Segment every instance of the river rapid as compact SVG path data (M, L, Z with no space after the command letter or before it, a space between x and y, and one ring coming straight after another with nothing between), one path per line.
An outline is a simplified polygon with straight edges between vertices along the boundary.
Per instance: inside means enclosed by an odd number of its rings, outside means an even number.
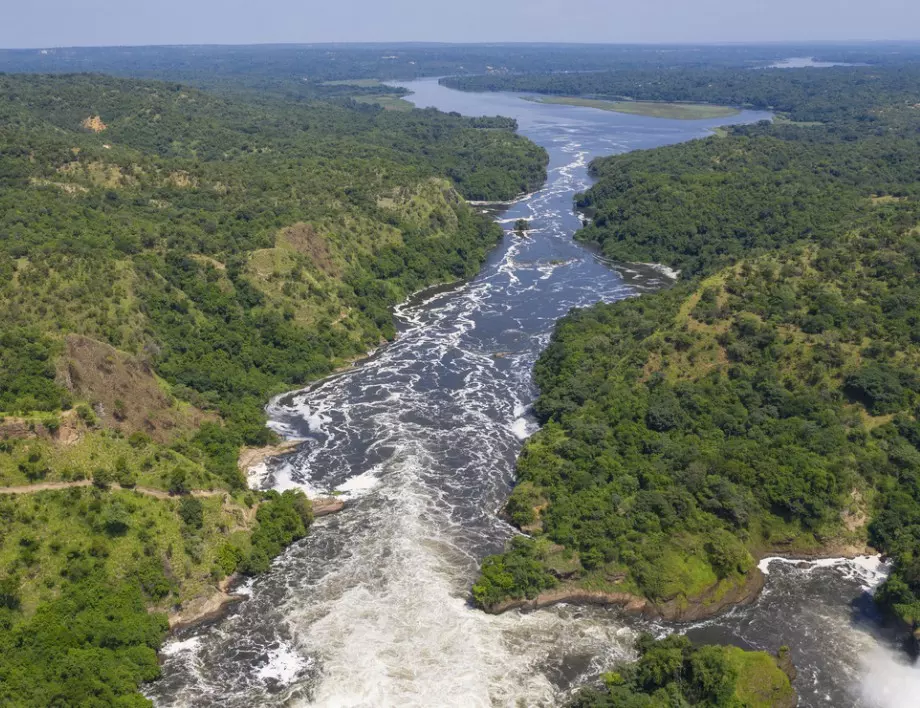
M570 309L635 296L668 285L668 274L650 266L607 267L571 239L580 222L572 210L572 195L591 185L586 166L593 157L701 138L718 125L769 118L752 111L728 120L675 121L524 101L515 94L464 94L423 79L409 84L415 104L471 115L503 115L517 118L521 132L550 153L549 179L542 189L506 206L484 206L509 232L473 281L424 293L398 308L399 338L362 363L303 391L282 396L269 404L271 426L283 435L305 440L299 449L252 480L262 487L305 489L309 494L337 492L348 502L343 513L316 521L308 538L290 548L267 573L241 589L250 596L227 619L174 637L163 650L163 677L146 689L157 706L552 706L614 662L629 657L635 631L687 631L696 638L771 650L789 644L800 674L796 684L804 706L896 706L916 688L916 669L900 665L877 630L868 593L885 574L877 559L799 564L767 562L768 584L759 602L707 623L681 627L646 624L615 609L560 606L536 612L489 616L470 607L469 590L483 556L499 551L515 532L497 516L514 482L514 464L523 442L537 427L528 410L536 394L530 372L556 321ZM509 233L514 220L530 219L532 230L524 237Z

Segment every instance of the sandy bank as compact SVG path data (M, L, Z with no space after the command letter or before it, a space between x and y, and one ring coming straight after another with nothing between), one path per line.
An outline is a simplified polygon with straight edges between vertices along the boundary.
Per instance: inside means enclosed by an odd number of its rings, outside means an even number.
M240 452L238 461L238 465L241 471L248 475L251 470L261 464L271 459L293 451L304 441L298 440L286 440L276 445L259 448L243 448Z

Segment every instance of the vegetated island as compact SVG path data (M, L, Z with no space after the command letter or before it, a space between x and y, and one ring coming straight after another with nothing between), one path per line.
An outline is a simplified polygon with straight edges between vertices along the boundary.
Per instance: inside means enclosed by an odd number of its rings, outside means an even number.
M273 448L243 455L244 466L278 451L262 410L268 397L315 380L395 335L391 307L421 287L471 276L502 235L501 228L469 207L464 199L508 199L543 182L546 152L515 134L515 122L500 118L467 119L433 111L389 112L342 95L360 87L314 87L308 104L267 92L254 99L249 91L205 92L180 84L74 75L0 75L0 528L0 704L14 706L81 705L147 705L137 686L160 675L156 653L169 629L212 616L232 601L232 579L263 572L286 546L306 535L314 517L340 506L339 501L314 504L299 492L251 492L240 464L240 448Z
M731 708L742 705L746 708L795 708L799 700L791 684L796 673L787 649L782 646L776 656L763 652L743 650L737 647L709 645L695 646L683 635L671 635L659 641L646 633L636 640L637 661L614 667L602 676L602 686L582 689L567 704L568 708L655 708L659 706L707 706L713 708Z
M920 72L910 55L896 56L878 54L871 66L853 66L822 69L752 69L748 66L702 66L674 65L669 67L632 65L619 67L611 71L534 71L446 76L438 81L445 86L464 91L514 91L552 97L574 97L620 101L687 103L769 110L787 117L796 123L840 122L841 117L858 121L885 101L904 106L916 104L916 93Z
M822 126L760 124L733 128L723 136L597 160L592 167L599 181L576 201L596 214L577 238L596 244L607 259L663 263L683 273L676 286L658 293L572 312L560 321L534 372L541 392L534 408L543 428L526 442L518 464L518 484L505 507L508 517L527 535L515 538L504 554L486 558L472 594L479 605L492 611L564 601L609 602L672 620L701 618L755 597L762 583L756 560L775 553L798 557L854 555L873 547L895 560L894 572L875 595L882 608L914 629L920 626L920 375L920 232L918 112L900 93L900 68L882 70L851 97L865 112L854 118L848 105L830 115L817 93L792 106L798 116L822 114ZM792 96L802 95L801 77L787 77Z
M731 117L740 114L740 109L727 106L703 104L645 101L610 100L573 96L542 96L538 97L523 97L524 100L540 103L586 107L621 113L668 119L691 120Z

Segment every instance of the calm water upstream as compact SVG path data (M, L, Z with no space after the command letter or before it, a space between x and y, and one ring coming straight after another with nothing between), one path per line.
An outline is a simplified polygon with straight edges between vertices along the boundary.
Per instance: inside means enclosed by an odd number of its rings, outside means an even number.
M568 106L529 103L514 95L459 93L427 80L410 83L416 104L472 115L506 115L518 119L521 132L550 151L550 177L543 189L495 212L507 229L516 218L530 218L534 231L525 238L508 234L475 279L460 286L424 295L398 309L401 336L371 359L308 390L286 395L270 404L271 425L284 435L305 438L304 445L261 479L264 486L344 493L347 510L317 522L309 537L286 552L268 573L244 589L250 596L227 620L176 638L164 649L164 675L147 693L159 706L464 706L551 705L617 659L626 656L639 622L613 609L560 607L538 612L490 616L469 607L469 589L483 555L499 550L514 531L496 516L513 483L514 462L524 439L536 429L527 409L536 395L530 373L558 318L574 307L633 296L662 286L668 278L649 267L607 268L571 239L580 222L572 212L572 195L590 185L586 167L593 157L699 138L721 123L759 120L768 116L748 111L732 121L669 121ZM778 562L771 564L767 591L757 604L713 622L679 630L769 650L788 643L801 670L798 686L806 706L874 705L859 700L867 667L859 656L883 649L864 625L865 590L881 577L872 563L809 564L806 569ZM911 680L911 674L880 654L872 666L893 672L890 684Z

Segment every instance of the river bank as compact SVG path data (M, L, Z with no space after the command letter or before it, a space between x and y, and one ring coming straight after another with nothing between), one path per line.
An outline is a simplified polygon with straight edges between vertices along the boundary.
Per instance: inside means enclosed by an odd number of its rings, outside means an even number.
M167 614L169 627L172 634L223 619L236 605L247 598L247 593L235 592L233 588L238 588L246 581L245 577L236 572L212 585L204 592L191 599L180 607L171 609ZM342 511L345 507L345 501L331 497L319 497L310 500L314 519L325 517ZM283 445L274 446L273 450L282 449L282 453L292 447ZM258 503L251 508L251 517L254 518L258 507Z
M794 564L798 563L805 567L810 563L873 560L881 564L880 558L871 547L848 544L830 546L810 552L793 553L788 555L774 555L776 551L766 552L757 558L757 565L746 575L733 581L721 581L695 596L687 597L681 596L662 602L656 602L648 598L628 592L612 592L594 589L567 582L528 599L509 599L484 608L489 614L500 614L513 610L533 611L561 604L613 606L622 608L626 613L671 623L685 623L711 619L738 607L744 607L757 601L764 590L769 563L774 560Z
M622 592L607 592L574 586L561 586L544 592L529 600L507 600L485 610L492 614L499 614L513 609L534 610L560 604L618 606L628 613L641 615L647 618L677 623L698 621L714 617L734 607L747 605L755 602L764 586L765 576L758 568L754 568L750 573L738 582L722 582L708 589L699 596L688 598L679 597L662 603L655 602L638 595Z
M526 96L524 100L540 103L575 106L621 113L676 120L695 120L717 118L727 118L740 115L741 109L735 107L696 103L618 100L602 99L583 96Z

